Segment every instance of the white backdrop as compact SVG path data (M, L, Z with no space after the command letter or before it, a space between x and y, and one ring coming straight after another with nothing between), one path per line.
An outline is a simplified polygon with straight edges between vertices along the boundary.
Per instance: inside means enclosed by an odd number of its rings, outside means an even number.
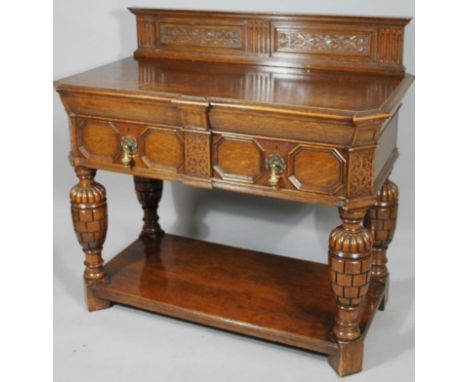
M340 223L336 209L223 192L200 190L166 182L160 212L162 226L166 231L222 243L326 263L328 233ZM136 29L134 16L125 8L132 6L146 6L166 8L334 14L414 17L414 2L407 0L392 1L382 0L355 1L345 0L313 1L309 0L295 1L183 1L82 0L78 1L54 0L54 80L129 56L136 47ZM377 331L386 342L386 350L374 343L373 350L383 352L373 365L361 378L381 376L392 366L393 379L400 372L405 381L413 372L414 302L414 86L407 95L400 111L399 149L400 157L395 167L392 178L400 187L400 213L397 231L389 253L392 289L388 311L370 332ZM89 327L81 327L76 317L82 317L99 332L99 317L106 315L106 322L120 317L117 313L107 316L109 310L122 312L122 318L132 322L131 314L115 308L90 315L86 313L82 300L81 279L83 257L73 233L68 202L68 192L76 179L67 159L69 148L67 118L58 96L54 93L54 231L55 240L54 263L55 340L56 374L66 373L69 382L70 368L76 367L77 381L83 363L91 362L85 355L74 363L65 355L74 344L69 332L86 334ZM98 172L97 180L107 188L109 211L109 229L103 255L107 259L136 238L141 227L141 210L134 194L132 178L123 175ZM406 29L404 62L409 72L414 73L414 20ZM225 338L221 345L228 355L231 336L186 324L186 337L201 330L217 339ZM304 365L318 367L328 378L334 378L333 373L328 373L326 359L312 356L312 365L309 358L303 355ZM159 330L166 325L183 325L137 312L140 319L159 320ZM267 378L269 371L256 369L258 379ZM236 339L249 346L273 346ZM385 338L392 329L399 334L392 339ZM370 334L367 342L378 342L379 334L372 338ZM249 366L248 350L241 348L246 357L245 362ZM210 372L199 377L209 381ZM237 380L242 379L242 374L235 374Z

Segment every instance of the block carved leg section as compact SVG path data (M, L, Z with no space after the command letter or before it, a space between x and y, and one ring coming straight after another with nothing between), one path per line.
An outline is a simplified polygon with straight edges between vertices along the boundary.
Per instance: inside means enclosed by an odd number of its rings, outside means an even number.
M378 281L385 285L385 294L379 309L383 311L388 300L389 278L389 273L387 267L388 258L387 257L387 250L389 245L393 238L396 226L398 207L398 188L396 184L387 179L377 196L377 202L375 206L370 208L365 219L365 225L371 232L373 237L372 272L372 277Z
M358 372L362 369L363 349L363 341L361 337L360 322L361 310L368 290L371 277L371 264L372 236L369 230L365 229L361 223L368 209L359 209L349 210L341 208L339 212L343 223L331 232L329 240L329 271L330 279L337 306L335 317L335 323L332 329L332 335L338 344L338 351L334 354L329 356L329 362L340 376L344 376Z
M143 222L144 222L140 238L145 239L156 239L164 234L159 224L158 209L162 194L163 186L163 181L161 180L147 178L135 176L134 181L137 197L142 207L144 215L143 218Z
M84 273L85 293L88 310L93 311L103 309L110 306L110 302L96 297L93 292L93 287L98 283L106 282L106 275L101 254L107 231L107 207L105 190L103 186L94 181L96 170L76 166L75 171L79 179L79 183L70 190L71 210L75 232L79 242L82 247L85 254L85 269Z

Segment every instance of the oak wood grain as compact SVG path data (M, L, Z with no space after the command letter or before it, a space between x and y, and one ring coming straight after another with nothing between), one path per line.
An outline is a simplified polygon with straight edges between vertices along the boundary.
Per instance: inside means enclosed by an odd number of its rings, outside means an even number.
M247 250L166 234L160 240L150 241L137 240L105 265L111 283L97 285L95 292L97 296L119 303L138 307L146 310L227 330L326 354L334 354L338 349L335 340L328 335L334 321L335 305L328 279L328 265ZM383 289L380 283L371 283L360 325L361 331L365 333L380 303Z
M104 266L104 262L102 258L102 250L107 231L107 206L105 188L100 184L93 180L97 171L83 167L76 167L75 172L80 181L70 191L71 211L74 229L77 238L85 254L85 270L83 275L84 281L86 301L89 311L104 309L110 306L110 302L106 299L98 298L93 292L93 288L98 284L106 282L107 276Z
M92 112L96 106L88 103L84 98L86 94L101 95L95 102L116 102L124 96L134 96L137 109L132 113L143 112L142 118L151 118L145 108L148 101L152 100L164 103L182 96L189 96L201 102L208 102L215 107L225 105L234 108L243 104L251 105L251 109L262 111L273 104L277 111L301 112L306 116L314 115L351 121L355 113L371 113L378 115L388 111L384 109L393 98L402 99L398 92L402 86L404 90L411 84L413 77L408 74L388 76L365 73L334 72L292 68L278 68L256 65L240 65L229 63L207 63L176 60L165 60L137 59L129 57L80 74L65 78L56 82L57 91L65 90L82 94L79 98L70 100L78 111L80 107ZM166 114L166 123L177 123L173 108L171 113Z
M133 56L54 82L70 119L70 159L80 181L70 192L75 233L85 253L85 285L89 310L104 309L114 302L329 355L329 363L341 377L362 369L364 340L375 312L385 304L389 282L386 252L396 227L398 188L388 178L398 157L397 140L399 107L414 79L403 67L404 26L411 20L402 18L189 11L131 8L136 17L138 47ZM164 234L159 224L158 208L164 179L193 186L338 207L343 224L331 231L329 242L329 265L319 264ZM134 177L136 194L143 209L143 228L139 239L104 266L101 254L107 227L107 207L104 187L93 180L97 169L123 173Z

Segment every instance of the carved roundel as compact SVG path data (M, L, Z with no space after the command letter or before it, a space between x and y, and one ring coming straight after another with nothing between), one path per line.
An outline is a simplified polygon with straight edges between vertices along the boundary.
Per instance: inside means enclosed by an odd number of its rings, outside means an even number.
M119 157L121 137L119 131L111 121L80 120L77 127L77 133L78 149L85 158L95 160L113 162Z
M344 185L344 180L345 160L342 156L336 149L332 149L299 145L289 153L288 162L288 175L289 179L297 189L319 193L334 194L340 190Z
M222 136L214 145L214 169L219 176L223 179L240 181L250 183L254 183L263 173L264 151L255 140L249 140L226 137Z
M177 131L173 130L149 127L139 138L140 156L142 161L149 167L161 167L177 169L183 164L184 154L183 142Z

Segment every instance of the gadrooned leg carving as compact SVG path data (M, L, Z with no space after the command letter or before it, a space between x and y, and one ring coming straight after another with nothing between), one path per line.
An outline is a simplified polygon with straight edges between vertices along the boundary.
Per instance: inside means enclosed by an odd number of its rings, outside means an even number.
M365 225L371 232L374 240L372 255L372 278L384 284L385 284L386 291L380 309L383 310L388 299L389 277L389 273L387 267L388 258L387 257L387 250L389 245L393 238L396 226L398 210L398 197L399 191L397 185L391 181L387 179L380 190L377 196L377 201L376 205L370 208L365 218Z
M137 197L143 209L144 214L143 221L144 222L140 238L145 239L155 239L164 234L159 224L158 207L161 199L163 187L163 180L151 179L142 177L134 176L134 180Z
M335 324L332 330L335 337L341 341L351 341L360 337L359 321L360 317L360 307L367 292L371 276L371 262L372 236L370 232L361 225L367 209L359 209L347 210L340 207L340 216L343 223L331 232L329 242L329 260L330 278L338 309L335 318Z
M387 179L380 190L377 196L377 204L369 209L365 219L365 226L371 231L374 240L373 249L372 276L379 281L385 283L388 274L388 270L386 265L388 261L386 253L389 245L393 238L396 226L398 207L398 196L399 192L396 184Z
M343 224L337 227L331 232L329 240L329 275L337 306L332 334L337 339L338 349L336 353L329 356L329 362L341 377L358 372L362 369L363 349L363 342L359 325L362 307L368 290L371 277L371 266L372 236L369 230L365 229L361 223L368 208L351 209L340 208L339 212Z
M93 180L97 171L83 167L76 167L75 171L79 179L79 183L70 190L71 210L75 232L79 242L82 247L85 254L85 269L84 274L85 290L88 308L91 311L102 309L109 307L110 301L100 299L94 296L93 291L93 285L106 280L106 275L101 254L107 231L107 207L105 190L103 186Z

